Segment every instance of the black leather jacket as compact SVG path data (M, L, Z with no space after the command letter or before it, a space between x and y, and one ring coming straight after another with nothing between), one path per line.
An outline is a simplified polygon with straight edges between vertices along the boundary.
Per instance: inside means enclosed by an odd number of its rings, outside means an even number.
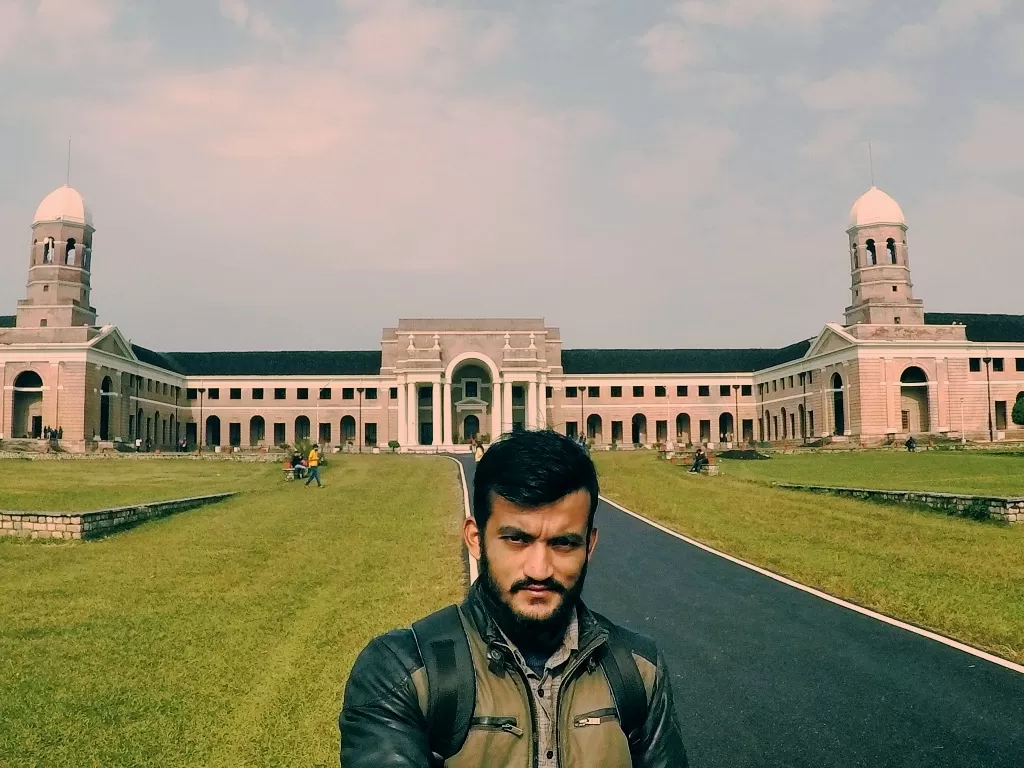
M358 657L347 684L339 724L341 735L341 762L345 768L431 768L440 764L429 750L425 717L426 699L426 677L412 630L402 628L373 639ZM574 740L565 753L577 756L559 768L570 768L581 763L603 768L617 768L622 765L638 768L685 768L687 760L674 709L670 680L664 661L650 638L618 628L629 644L643 676L648 697L647 718L631 763L628 749L617 749L626 742L616 722L607 724L613 730L560 728L559 737ZM461 607L471 646L479 650L483 663L477 666L477 702L492 701L507 694L519 699L520 693L513 676L486 667L487 649L505 642L489 612L478 584L473 586ZM449 766L473 765L518 768L530 768L532 751L502 751L500 743L478 740L473 747L468 742L463 751L447 762ZM607 621L580 604L578 614L580 623L579 654L590 655L608 638ZM579 682L580 690L568 699L578 702L594 689L592 682ZM573 676L576 681L594 671L595 664L579 663ZM602 676L602 695L610 696ZM479 695L482 686L488 686L486 696ZM567 677L564 687L576 684ZM523 725L531 720L526 714Z

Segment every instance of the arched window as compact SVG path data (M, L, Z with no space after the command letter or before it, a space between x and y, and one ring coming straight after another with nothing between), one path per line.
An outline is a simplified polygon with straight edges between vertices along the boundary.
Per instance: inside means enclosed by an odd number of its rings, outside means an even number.
M867 262L869 266L873 266L877 265L877 256L875 242L873 239L868 239L866 242L867 257L868 261Z
M76 242L74 238L69 238L66 245L65 254L65 264L72 266L74 266L76 262Z
M310 419L303 415L297 417L294 423L295 441L306 440L310 440Z
M855 270L859 268L858 256L859 256L858 250L858 246L856 242L853 242L851 249L851 255L852 269Z
M890 260L890 264L897 264L897 259L896 244L894 238L890 238L886 240L886 245Z
M44 264L53 264L53 256L55 248L55 242L52 236L44 240L43 261Z

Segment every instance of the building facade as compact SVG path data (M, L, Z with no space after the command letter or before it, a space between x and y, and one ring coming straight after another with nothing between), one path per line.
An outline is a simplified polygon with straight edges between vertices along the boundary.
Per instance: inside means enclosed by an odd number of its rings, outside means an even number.
M559 330L536 318L478 319L404 319L382 333L377 351L160 353L129 343L115 326L98 326L90 298L94 224L80 193L65 185L44 198L33 219L26 296L13 316L0 316L0 439L38 439L55 429L65 450L86 451L141 440L153 449L172 450L182 441L216 450L265 448L309 439L330 446L359 448L397 443L403 451L454 449L474 436L487 440L512 429L549 427L574 436L582 431L600 448L699 443L849 441L867 445L930 435L977 440L1024 439L1024 431L1011 422L1012 405L1024 394L1024 315L930 314L913 294L906 223L900 205L874 186L852 206L847 237L852 293L843 324L828 323L816 337L779 349L564 349Z

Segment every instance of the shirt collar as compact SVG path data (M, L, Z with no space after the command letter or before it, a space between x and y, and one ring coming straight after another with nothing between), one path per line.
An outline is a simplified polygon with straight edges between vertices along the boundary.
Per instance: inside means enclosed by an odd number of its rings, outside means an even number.
M579 650L579 622L576 606L571 611L569 622L560 645L545 663L545 670L555 670L567 661L573 652ZM513 653L517 661L524 670L530 670L520 651L499 626L498 629L504 641Z

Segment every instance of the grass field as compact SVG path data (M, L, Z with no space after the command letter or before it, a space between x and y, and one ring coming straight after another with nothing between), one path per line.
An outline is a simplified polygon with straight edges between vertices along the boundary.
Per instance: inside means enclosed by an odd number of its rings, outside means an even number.
M766 461L721 461L722 471L733 477L765 481L901 490L925 490L1000 496L1024 496L1024 456L989 454L979 452L923 451L912 454L908 452L870 452L821 454L777 455Z
M944 455L850 454L835 456L784 457L760 462L723 462L723 475L713 478L688 474L684 467L657 460L651 452L596 453L603 493L628 508L709 545L829 593L950 636L1018 662L1024 662L1024 525L1008 526L952 518L940 513L769 488L764 484L777 470L780 480L835 484L858 484L848 479L877 476L883 463L892 469L883 479L892 487L938 487L944 490L1000 489L1010 492L1002 477L1024 473L1024 460L997 456L948 457ZM971 467L978 469L980 480L967 476ZM910 466L910 471L898 473L895 468Z
M335 458L324 472L324 490L283 482L278 465L228 462L0 462L0 507L93 508L114 502L187 495L209 490L245 490L240 498L146 524L98 542L38 542L0 539L0 766L210 766L337 766L337 718L346 677L357 653L372 636L415 619L461 597L465 585L458 538L463 510L457 467L443 459L381 456Z

